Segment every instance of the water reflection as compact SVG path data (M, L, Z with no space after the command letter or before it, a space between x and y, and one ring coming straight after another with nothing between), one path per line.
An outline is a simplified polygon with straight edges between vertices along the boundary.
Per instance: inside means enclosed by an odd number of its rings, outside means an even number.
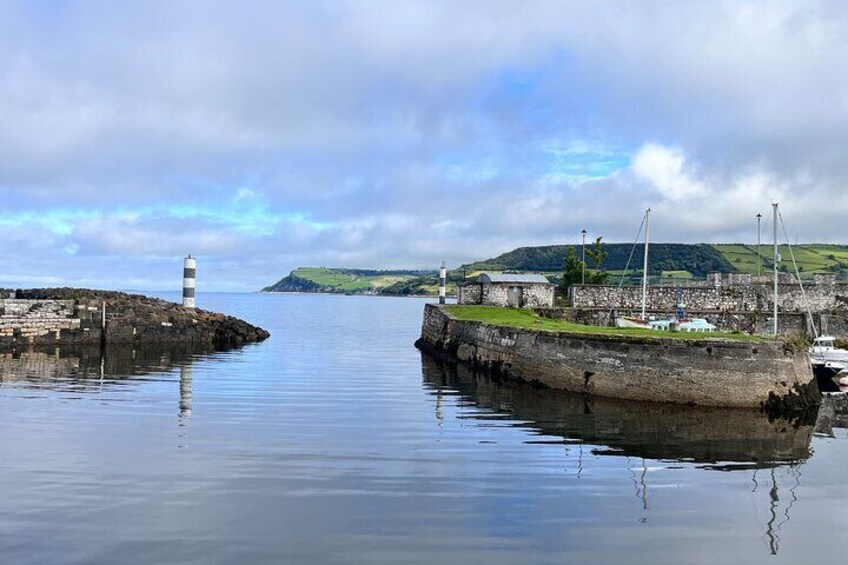
M822 437L848 439L848 395L844 394L825 395L816 425L815 433Z
M180 393L179 408L179 414L181 418L189 418L192 413L192 365L189 363L183 363L180 368L180 384L179 389Z
M47 350L29 350L0 354L0 385L28 389L46 389L69 392L102 392L105 386L124 386L141 382L179 368L179 415L182 420L192 415L192 387L193 365L197 359L223 353L212 349L177 347L152 347L138 348L110 347L103 350L95 348L58 348Z
M664 404L651 404L600 398L535 387L523 382L495 382L485 376L473 373L463 365L444 364L427 356L422 356L424 381L437 397L448 391L460 394L480 407L498 413L504 413L537 431L540 435L556 437L558 442L590 444L592 454L637 457L649 459L702 463L704 467L723 470L766 467L803 461L811 455L810 447L816 414L806 414L793 420L771 419L757 410L718 408ZM481 418L492 417L482 413Z
M771 418L757 410L716 408L642 403L592 397L537 387L521 382L497 382L464 366L444 363L423 354L422 365L425 385L436 398L436 419L442 421L441 405L445 396L459 396L484 411L465 413L460 417L484 420L509 418L518 426L532 429L539 435L556 439L531 440L527 443L562 443L566 450L576 450L576 476L580 477L591 456L614 456L624 458L634 492L643 513L640 523L647 522L650 509L650 472L657 469L655 461L663 462L662 468L673 469L682 464L694 464L702 469L751 472L753 507L762 529L762 541L770 555L779 553L781 529L789 522L801 481L803 464L812 456L811 443L814 431L833 436L833 428L844 428L848 422L848 398L826 398L821 417L814 411L791 420Z

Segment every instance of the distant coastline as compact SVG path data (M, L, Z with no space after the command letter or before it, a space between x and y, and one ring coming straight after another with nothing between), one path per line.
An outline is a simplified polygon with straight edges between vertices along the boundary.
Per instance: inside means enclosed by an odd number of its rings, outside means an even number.
M263 292L293 292L393 296L412 296L433 297L438 295L438 265L434 265L432 270L311 267L298 267L277 282L262 289ZM668 281L705 280L709 273L740 273L754 275L771 271L773 265L764 245L759 251L754 244L692 244L656 243L651 246L651 258L650 277ZM576 246L550 245L531 247L520 247L492 258L448 268L447 291L449 295L456 295L457 284L481 271L540 273L557 285L561 280L564 260L569 250ZM848 279L848 246L829 244L803 244L793 248L802 278L811 278L817 274L833 274L841 281ZM632 244L604 243L600 247L606 255L602 266L614 279L624 275L640 278L637 270L624 271L633 248ZM594 269L591 258L587 258L587 268ZM784 263L780 269L789 269ZM783 250L788 257L789 251Z

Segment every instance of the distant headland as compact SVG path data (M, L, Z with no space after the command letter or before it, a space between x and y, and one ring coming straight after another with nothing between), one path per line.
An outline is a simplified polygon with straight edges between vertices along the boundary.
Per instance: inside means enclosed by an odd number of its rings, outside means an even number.
M391 270L314 267L299 267L274 284L264 288L263 292L298 292L408 296L436 296L438 292L438 274L435 264L433 270ZM738 273L755 275L773 269L772 260L767 244L758 251L756 244L692 244L658 243L651 245L650 276L659 278L683 280L690 279L705 279L709 273ZM457 284L481 271L502 271L542 273L553 283L558 284L562 278L563 262L570 248L579 248L579 245L552 245L548 246L520 247L496 257L466 264L448 270L447 292L452 295L456 293ZM793 247L802 277L812 277L817 274L831 274L848 276L848 246L828 244L806 244ZM604 254L604 269L615 277L624 271L633 248L632 244L602 243L601 248ZM591 256L587 257L587 268L595 269ZM782 254L789 257L789 250L782 249ZM780 265L782 271L787 269L787 265Z

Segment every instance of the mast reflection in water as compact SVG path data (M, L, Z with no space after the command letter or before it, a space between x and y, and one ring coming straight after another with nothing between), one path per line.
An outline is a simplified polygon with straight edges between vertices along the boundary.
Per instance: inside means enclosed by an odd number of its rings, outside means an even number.
M442 420L442 397L458 395L482 410L461 416L484 422L500 421L507 418L547 439L531 440L527 443L563 443L564 457L579 478L595 456L625 457L635 492L645 514L641 521L646 522L650 505L648 472L662 468L673 469L685 463L706 470L751 472L755 511L763 524L763 539L770 553L778 554L780 541L779 533L789 520L791 511L797 500L796 491L801 481L801 466L812 456L811 441L816 428L817 410L792 419L772 418L758 410L643 403L594 397L545 388L519 381L496 381L461 364L444 363L422 353L422 371L425 385L436 398L436 418ZM822 413L830 414L827 425L836 418L832 404L826 403Z

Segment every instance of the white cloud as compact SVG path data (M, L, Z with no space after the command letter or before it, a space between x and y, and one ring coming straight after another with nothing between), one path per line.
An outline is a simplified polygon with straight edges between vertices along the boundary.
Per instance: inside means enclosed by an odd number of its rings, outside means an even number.
M569 242L584 227L608 240L630 241L644 207L655 209L657 238L668 241L751 240L755 214L778 198L805 240L846 241L836 227L848 211L848 77L840 71L848 57L848 7L842 2L586 2L476 0L443 2L223 2L212 11L203 2L152 2L116 7L110 3L69 3L61 18L47 16L52 8L34 2L0 5L0 196L4 201L0 248L39 278L65 272L69 280L101 279L110 285L132 278L156 261L161 275L188 249L219 265L221 286L256 289L301 263L421 267L486 257L519 245ZM111 254L126 255L127 271L115 275Z
M678 148L672 148L654 143L647 143L638 150L633 158L632 169L637 178L648 182L665 198L675 201L700 195L705 192L705 188L692 178L688 172L684 170L685 158L682 150Z

